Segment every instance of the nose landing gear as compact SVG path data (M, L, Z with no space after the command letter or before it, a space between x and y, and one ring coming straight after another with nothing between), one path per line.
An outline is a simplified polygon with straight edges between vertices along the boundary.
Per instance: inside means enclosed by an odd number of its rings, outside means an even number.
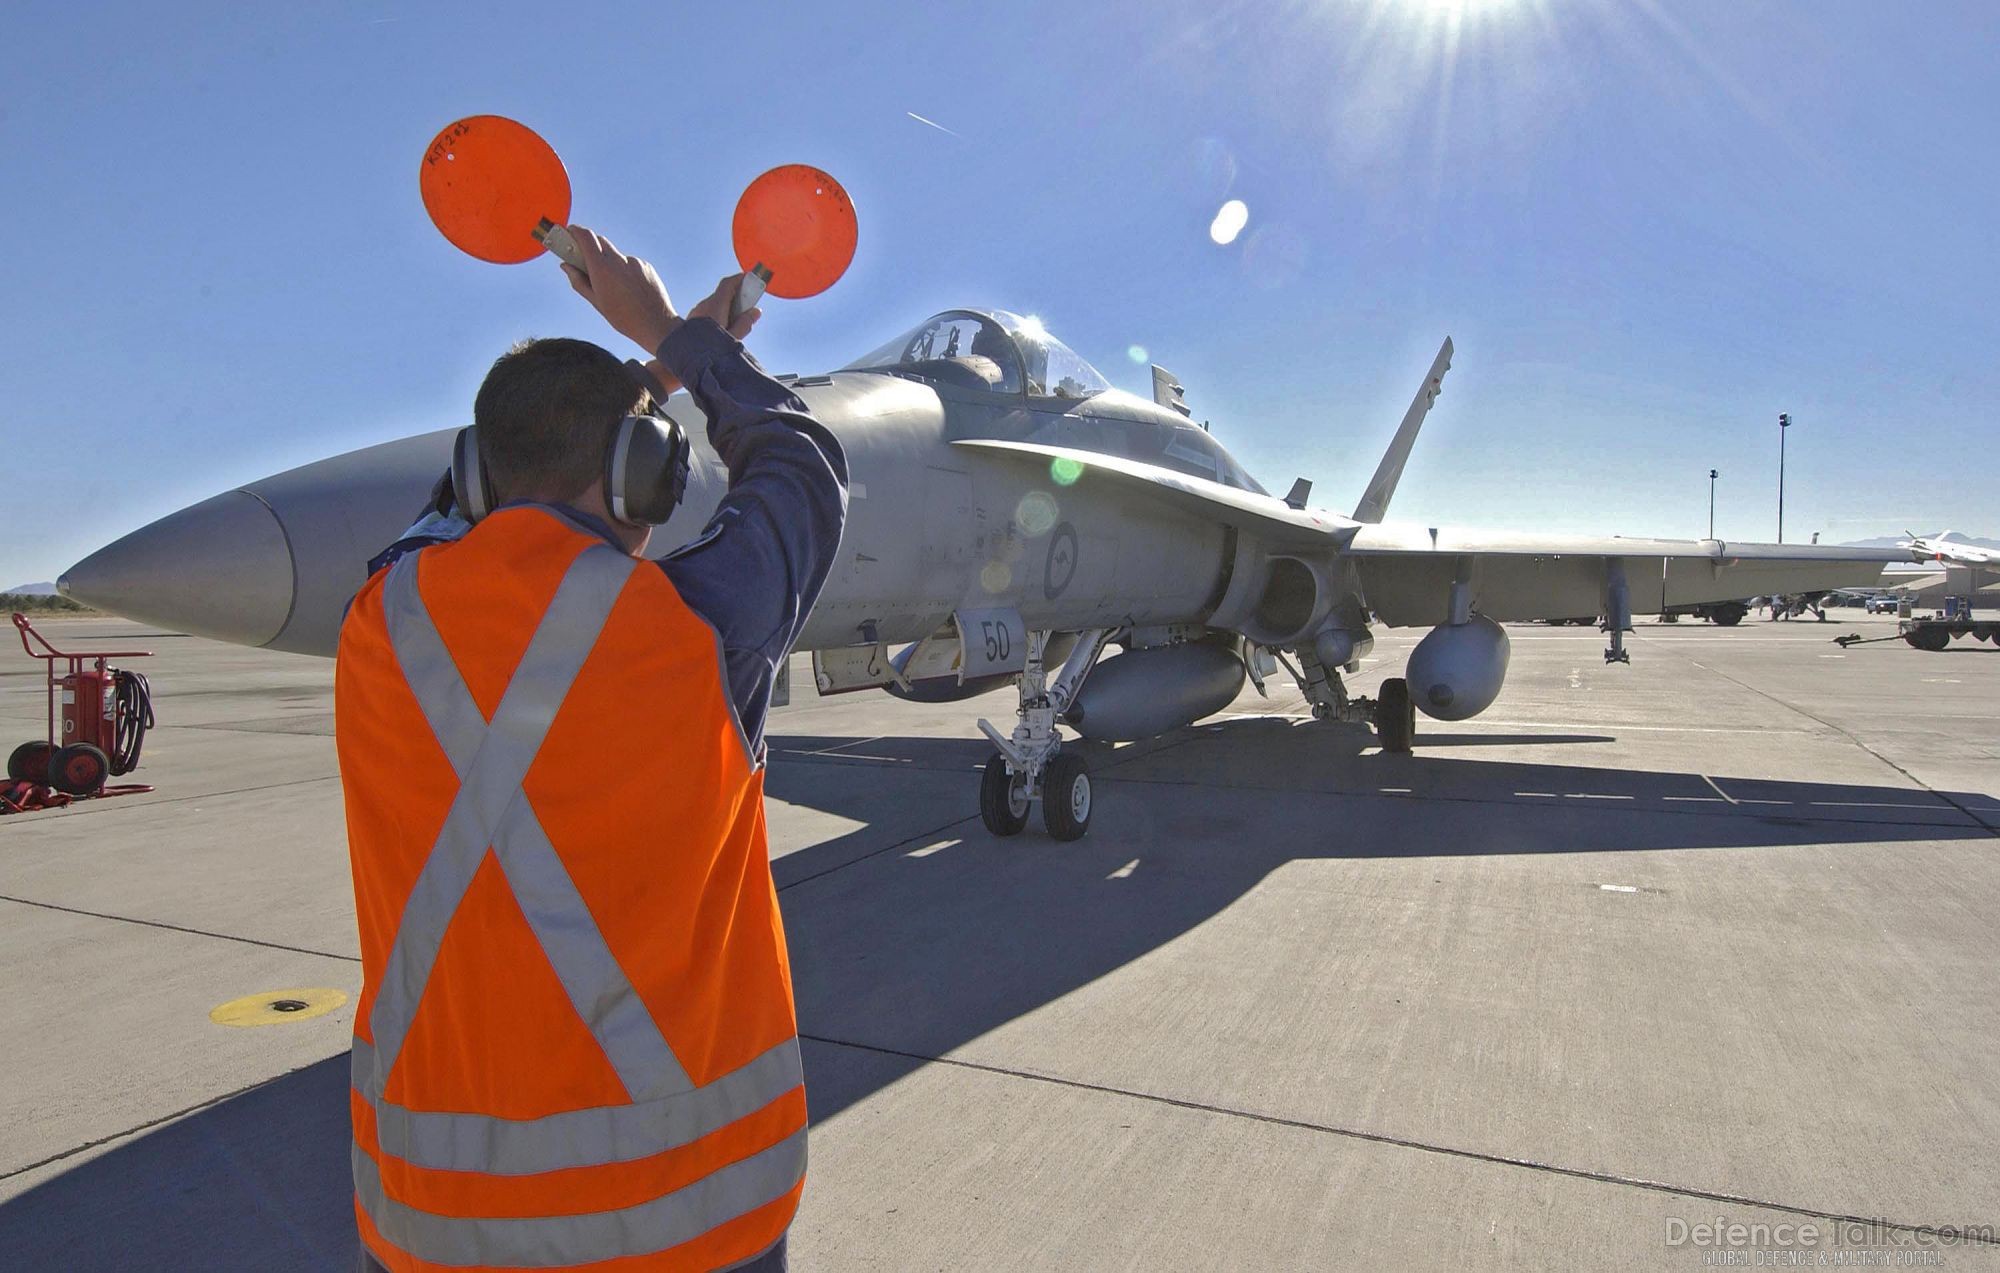
M977 724L998 750L983 772L980 795L981 822L996 836L1013 836L1026 828L1030 803L1041 801L1045 829L1056 840L1073 841L1089 830L1093 803L1091 783L1081 756L1066 750L1055 721L1067 710L1114 629L1097 629L1084 632L1052 685L1047 681L1044 656L1050 636L1047 632L1031 633L1019 687L1018 723L1009 737L982 718Z

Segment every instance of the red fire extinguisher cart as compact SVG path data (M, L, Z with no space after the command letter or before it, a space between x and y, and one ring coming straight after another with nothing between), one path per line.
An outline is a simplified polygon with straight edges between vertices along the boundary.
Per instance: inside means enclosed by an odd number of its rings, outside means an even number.
M153 790L150 786L135 784L106 788L107 778L128 774L138 763L146 732L154 723L149 684L142 674L109 666L110 659L152 656L150 651L61 652L36 630L22 613L11 615L27 654L45 663L47 696L47 738L21 744L10 755L7 768L9 780L45 786L70 797L121 795Z

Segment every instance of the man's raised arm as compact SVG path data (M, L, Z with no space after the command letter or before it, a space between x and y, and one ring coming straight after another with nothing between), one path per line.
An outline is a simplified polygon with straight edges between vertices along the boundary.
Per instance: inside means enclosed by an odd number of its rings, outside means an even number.
M754 756L761 760L763 728L773 682L833 566L845 518L847 470L843 449L796 395L761 370L739 343L761 315L759 309L733 313L742 275L725 276L712 294L679 320L653 268L581 226L570 226L586 269L562 266L572 285L614 328L658 356L646 369L668 389L683 384L707 418L709 439L728 470L729 488L709 522L692 542L663 559L662 566L686 603L716 630L724 648L731 696Z
M797 396L758 367L738 341L698 308L660 344L659 365L686 388L707 417L709 440L727 468L730 486L707 525L693 541L665 557L661 564L687 604L715 628L724 645L732 696L754 753L761 756L763 727L771 686L836 560L846 509L847 464L841 446ZM733 297L732 278L716 293Z

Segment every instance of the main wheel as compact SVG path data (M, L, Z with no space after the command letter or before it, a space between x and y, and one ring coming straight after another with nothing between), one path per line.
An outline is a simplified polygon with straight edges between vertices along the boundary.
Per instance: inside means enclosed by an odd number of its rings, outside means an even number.
M1731 627L1738 625L1747 614L1747 607L1728 606L1714 609L1710 611L1709 616L1712 623L1718 626Z
M73 796L92 796L102 787L109 772L109 762L104 752L91 744L73 744L54 751L48 762L48 784L57 790Z
M1005 758L997 754L988 761L982 776L980 792L980 812L983 823L992 834L1003 837L1016 835L1024 829L1028 820L1029 808L1024 778L1009 773Z
M1415 711L1406 680L1402 678L1389 678L1381 684L1375 711L1375 723L1383 752L1409 753L1412 749L1415 732Z
M1073 753L1059 752L1045 768L1043 778L1043 820L1048 833L1059 841L1073 841L1084 835L1089 829L1092 807L1091 783L1081 758Z
M20 745L11 752L7 765L7 777L13 781L26 781L44 785L48 782L49 761L55 749L47 740L34 740Z

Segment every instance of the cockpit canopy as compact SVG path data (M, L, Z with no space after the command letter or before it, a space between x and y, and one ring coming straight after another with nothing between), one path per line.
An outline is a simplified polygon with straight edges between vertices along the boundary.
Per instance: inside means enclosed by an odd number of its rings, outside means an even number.
M930 318L917 327L846 366L843 370L891 371L934 382L998 392L1074 400L1087 399L1111 387L1089 363L1045 330L1039 320L999 310L950 310Z

